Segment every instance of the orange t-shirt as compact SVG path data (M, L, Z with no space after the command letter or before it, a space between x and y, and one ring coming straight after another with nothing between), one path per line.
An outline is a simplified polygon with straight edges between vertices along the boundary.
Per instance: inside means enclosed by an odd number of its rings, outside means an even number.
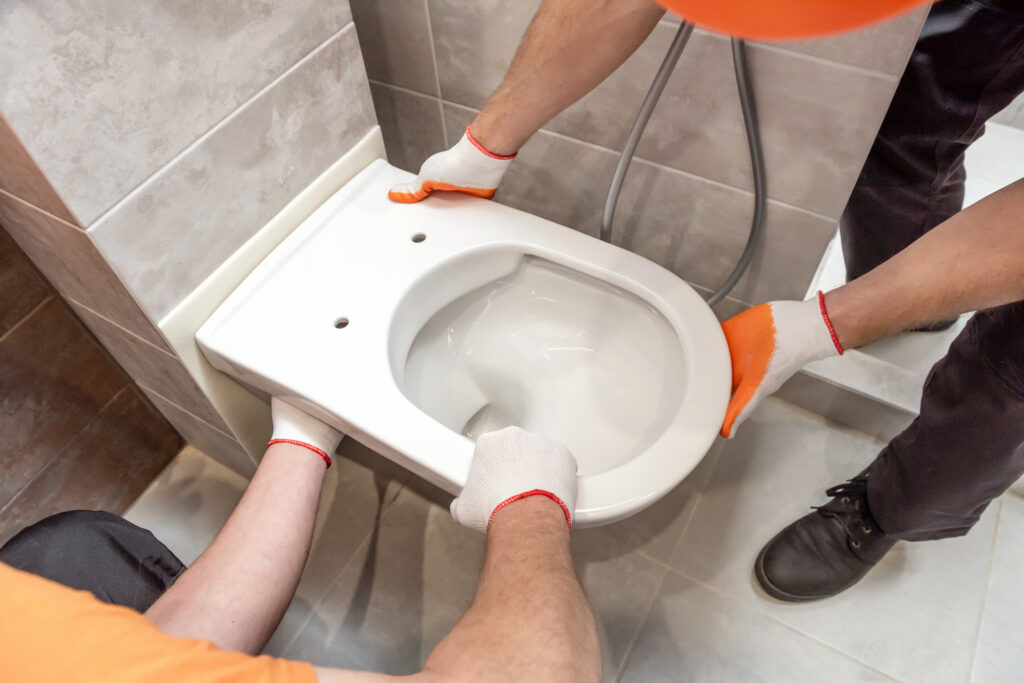
M220 649L210 642L173 637L163 633L145 617L129 608L103 603L86 591L78 591L0 563L0 681L76 683L80 681L102 681L106 683L147 681L229 682L242 681L316 683L313 667L306 663L292 662L264 655L256 657Z

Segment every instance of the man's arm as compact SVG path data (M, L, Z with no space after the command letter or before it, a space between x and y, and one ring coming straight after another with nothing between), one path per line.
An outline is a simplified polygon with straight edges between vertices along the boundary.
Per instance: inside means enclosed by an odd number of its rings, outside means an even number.
M998 191L949 218L877 268L849 283L826 294L826 306L840 342L844 348L854 348L896 333L954 317L962 313L990 308L1024 299L1024 183L1022 179Z
M893 334L950 318L966 312L990 308L1024 299L1024 178L983 199L940 224L880 266L857 279L824 295L820 301L763 303L722 323L731 356L733 394L720 431L728 438L765 397L775 391L806 363L838 354Z

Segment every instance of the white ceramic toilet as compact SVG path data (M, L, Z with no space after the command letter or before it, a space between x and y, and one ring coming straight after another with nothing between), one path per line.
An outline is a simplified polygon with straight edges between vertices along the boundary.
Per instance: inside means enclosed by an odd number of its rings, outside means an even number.
M515 424L566 444L579 461L578 525L596 525L621 519L652 504L687 476L710 448L725 413L731 379L727 346L715 316L696 292L672 273L637 255L557 224L494 202L446 193L413 205L390 203L386 189L411 177L381 160L372 163L315 211L252 272L197 333L197 340L212 365L262 393L283 397L455 495L464 485L477 434Z

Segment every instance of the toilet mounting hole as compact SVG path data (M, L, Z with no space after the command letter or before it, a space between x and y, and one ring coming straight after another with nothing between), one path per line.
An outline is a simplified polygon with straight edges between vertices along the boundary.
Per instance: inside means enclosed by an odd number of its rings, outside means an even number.
M337 329L342 329L348 326L350 320L346 317L339 317L334 323L334 327Z
M426 239L426 235L423 233L415 233L411 238L411 242L418 243L422 242Z

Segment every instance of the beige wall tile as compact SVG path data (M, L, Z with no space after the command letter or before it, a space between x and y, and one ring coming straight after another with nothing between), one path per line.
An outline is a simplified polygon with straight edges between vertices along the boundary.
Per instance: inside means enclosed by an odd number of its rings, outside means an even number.
M425 0L351 0L352 11L369 78L411 89L429 95L438 96L438 91L427 9Z
M213 459L245 477L250 478L255 471L256 465L237 441L157 394L144 389L144 393L187 442Z
M693 284L714 291L728 275L747 241L753 209L753 194L639 160L632 165L620 199L613 235L614 242L657 262ZM527 143L510 169L496 197L498 201L597 236L608 187L617 158L616 153L543 131ZM730 295L736 301L758 303L769 299L801 299L835 230L835 221L772 201L768 202L765 235L747 273ZM450 134L474 116L474 111L446 104L446 121Z
M169 348L161 335L145 315L89 239L87 233L48 214L0 190L0 222L34 263L65 298L84 304L150 343L165 349Z
M418 171L421 164L429 156L445 149L444 129L441 118L441 109L438 100L371 81L370 86L378 122L381 128L385 143L389 162L393 165L414 173Z
M442 97L446 100L462 105L480 108L486 99L497 86L508 67L521 37L539 5L541 0L518 0L514 2L504 2L500 0L428 0L436 52Z
M72 306L79 317L91 330L124 370L141 386L148 391L157 393L220 430L230 432L229 428L203 394L178 358L149 344L140 338L126 331L88 309L72 302Z
M11 128L4 117L0 114L0 189L20 198L67 222L78 225L77 219L67 208L52 186Z
M364 136L375 124L372 103L354 29L351 25L298 64L292 71L217 127L195 147L156 174L114 210L89 228L89 234L149 315L158 321L307 185Z
M126 2L107 0L36 2L17 0L5 3L0 28L0 64L17 64L17 68L0 70L0 108L71 210L87 225L216 123L351 20L346 0L281 0L271 3L184 3L149 0Z

